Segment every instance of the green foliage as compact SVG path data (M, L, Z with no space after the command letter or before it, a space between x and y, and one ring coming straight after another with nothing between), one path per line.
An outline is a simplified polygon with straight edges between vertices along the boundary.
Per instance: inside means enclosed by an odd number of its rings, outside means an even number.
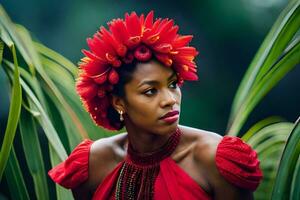
M18 119L20 114L21 104L22 94L19 77L19 73L17 60L15 46L10 42L12 41L7 41L6 45L7 44L12 46L9 46L11 50L13 55L14 69L14 73L12 83L12 96L7 125L4 137L4 140L1 148L0 157L0 179L1 179L8 159L13 142L18 122Z
M49 190L48 192L46 173L44 164L43 159L40 143L37 132L35 123L33 117L30 112L23 108L19 120L19 126L23 147L24 152L29 170L33 178L36 194L38 199L49 199Z
M73 199L71 192L57 185L50 185L47 179L47 170L64 160L73 148L84 138L90 138L94 139L107 136L107 132L95 126L88 114L84 110L79 98L75 91L75 78L77 74L77 69L75 65L59 54L43 45L32 40L29 33L24 27L12 23L2 7L0 5L0 63L10 81L11 89L11 99L8 119L0 154L0 182L4 172L11 197L15 199L30 199L24 174L29 173L34 186L34 194L37 199ZM280 80L300 62L300 38L294 37L300 26L300 0L292 0L282 12L264 41L250 65L235 96L228 125L228 135L240 135L256 150L261 161L261 167L264 173L264 179L255 194L256 199L280 199L287 197L299 200L300 168L299 150L300 146L300 133L299 120L294 124L275 117L265 119L252 126L245 134L239 132L255 107L272 88L278 84ZM25 161L27 168L20 167L19 152L25 155ZM15 146L14 140L18 140L19 146Z
M13 199L30 200L29 195L26 188L22 172L15 152L14 147L12 147L8 161L6 168L5 174L7 181L9 187L10 193Z
M265 39L250 65L240 85L233 102L230 117L228 124L228 135L242 135L242 138L250 144L257 151L264 177L262 182L254 194L256 199L300 199L300 191L298 187L300 183L299 166L300 142L299 119L295 124L286 122L279 118L268 118L257 123L244 134L239 132L255 107L272 88L290 71L300 63L300 37L294 35L299 31L300 23L300 0L292 0L282 12Z
M274 188L272 194L272 199L277 200L286 198L289 199L300 199L300 190L299 185L300 181L299 176L300 142L300 117L295 124L292 131L289 136L287 143L284 148L284 150L280 162L278 171L275 182Z
M263 180L256 191L254 195L256 200L263 199L271 199L272 192L277 171L280 159L282 153L288 137L293 127L293 123L288 122L284 122L281 118L275 117L271 117L257 123L247 132L243 135L242 139L246 141L249 144L257 151L260 162L260 166L263 171Z
M299 29L300 23L300 1L291 1L282 12L271 29L251 63L239 87L234 99L231 110L230 118L228 124L228 135L238 135L239 131L254 108L273 87L291 70L300 62L299 38L292 41L293 37Z
M0 154L0 177L5 174L7 184L9 188L11 196L15 199L29 199L29 189L34 188L34 194L37 199L51 199L55 193L54 185L49 185L47 174L48 170L66 158L68 154L83 138L91 138L93 139L106 136L107 132L94 125L90 118L88 113L83 109L81 102L75 91L75 78L78 70L76 66L62 56L42 45L33 41L28 32L24 27L12 23L2 7L0 5L0 62L9 80L12 88L9 115ZM71 192L56 185L56 199L72 199ZM27 167L20 167L18 151L24 153ZM31 181L34 187L29 187L25 184L27 181L23 175L29 173ZM17 133L18 143L22 146L15 146L14 140ZM17 149L16 153L13 149ZM51 162L51 166L47 165ZM42 148L49 146L49 148Z

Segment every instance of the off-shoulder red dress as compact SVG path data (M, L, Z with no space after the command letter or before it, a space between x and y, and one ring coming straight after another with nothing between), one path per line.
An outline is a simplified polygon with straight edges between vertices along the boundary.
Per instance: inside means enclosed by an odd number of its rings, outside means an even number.
M108 199L123 199L119 194L125 193L125 200L130 198L130 192L137 187L144 188L142 193L150 193L152 195L140 196L131 199L179 200L186 199L190 200L209 199L213 198L208 194L180 167L176 163L169 155L174 151L178 143L178 137L173 137L169 145L165 147L164 152L158 152L153 156L141 157L128 150L127 157L121 162L110 172L99 186L93 195L93 199L107 200ZM237 137L225 136L218 145L215 159L216 165L221 175L229 182L235 186L251 190L255 190L259 184L262 177L262 173L259 167L259 163L256 152L247 144ZM90 148L93 143L92 140L86 139L77 146L66 160L55 167L48 172L49 176L57 183L66 188L72 189L77 187L88 179L88 165ZM138 171L134 171L135 168L145 170L139 174L153 173L150 177L154 177L151 185L151 181L145 180L139 176L140 180L132 178L131 176L138 176ZM150 166L159 166L154 170L144 171ZM131 187L132 181L139 182L138 186ZM126 176L127 171L130 176ZM148 191L147 184L150 185ZM148 180L149 176L145 175Z

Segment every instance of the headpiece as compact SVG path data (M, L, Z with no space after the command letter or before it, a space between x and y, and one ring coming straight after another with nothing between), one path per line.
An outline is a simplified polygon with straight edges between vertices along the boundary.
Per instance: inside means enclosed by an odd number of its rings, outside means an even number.
M85 108L90 114L96 124L110 130L119 130L120 126L112 123L108 117L108 109L112 106L110 100L110 93L113 89L114 85L118 83L119 77L116 69L131 63L135 60L139 62L145 62L155 58L167 67L171 67L176 72L180 85L185 80L197 80L196 65L193 60L198 53L195 48L188 45L193 36L191 35L182 36L177 33L179 28L173 21L167 18L163 19L160 18L153 21L153 10L145 18L143 14L139 16L134 12L125 14L125 19L114 19L108 23L108 30L103 26L94 34L93 38L88 38L87 41L90 50L83 50L84 56L79 64L80 68L79 76L76 83L76 89L82 101Z

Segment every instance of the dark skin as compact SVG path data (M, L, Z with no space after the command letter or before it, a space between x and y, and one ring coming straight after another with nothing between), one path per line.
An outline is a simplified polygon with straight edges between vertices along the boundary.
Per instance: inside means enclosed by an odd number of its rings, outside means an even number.
M253 199L252 192L235 187L226 181L219 173L214 160L217 146L222 137L217 134L210 132L185 126L179 125L178 121L171 124L165 122L159 119L171 110L180 110L181 98L181 93L180 89L177 85L177 77L172 69L164 66L156 61L138 64L137 68L133 74L133 79L125 85L126 98L114 97L112 102L115 109L123 112L124 121L127 132L108 138L101 139L94 142L91 147L89 161L89 176L88 180L77 188L72 191L76 199L83 199L91 197L103 180L116 166L120 162L125 158L129 138L134 149L140 152L151 152L156 150L163 145L178 126L182 133L180 142L171 157L200 187L215 199Z

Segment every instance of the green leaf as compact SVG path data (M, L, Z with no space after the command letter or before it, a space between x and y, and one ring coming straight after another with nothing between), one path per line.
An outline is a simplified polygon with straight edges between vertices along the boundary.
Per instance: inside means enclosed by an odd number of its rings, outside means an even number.
M29 101L30 107L31 108L41 114L36 116L36 118L43 129L48 140L54 148L61 160L65 160L67 158L67 154L63 146L55 129L48 115L45 111L40 102L35 95L26 82L24 82L22 78L20 78L20 82L24 91L27 96ZM12 64L8 61L4 60L4 64L11 70L12 68ZM24 70L23 69L22 74L28 73ZM31 77L28 75L24 75L26 76L21 75L24 77Z
M292 8L286 17L290 17L289 18L284 26L282 23L282 29L279 33L278 37L277 38L274 42L269 56L266 58L265 62L262 66L255 80L254 85L256 85L262 78L271 68L273 64L277 61L278 57L279 56L287 49L286 47L292 40L295 35L299 29L300 25L299 19L300 15L300 3L298 0L298 3L294 2L295 3L290 4Z
M105 131L94 124L89 115L84 109L78 95L75 90L75 80L67 70L60 65L45 57L40 57L46 72L53 81L57 87L64 95L64 97L68 103L73 109L77 115L80 122L85 129L89 133L89 137L95 138L104 137L108 135L108 131ZM60 104L52 91L44 84L42 84L44 90L49 96L56 106L60 108L59 110L62 114L64 120L65 126L70 134L67 135L72 135L78 139L69 138L74 142L70 141L71 149L75 147L81 139L75 135L79 135L78 129L74 126L72 121L68 121L71 119L70 117L64 108L60 106ZM57 76L58 73L61 76Z
M22 142L25 156L30 173L33 178L35 191L37 199L45 199L45 200L49 199L49 194L46 176L46 173L41 149L37 131L36 126L32 117L31 113L24 109L22 110L19 123Z
M50 59L54 62L58 64L68 70L73 76L74 77L76 77L78 72L78 69L74 64L64 57L51 49L50 49L42 44L37 42L34 42L35 47L38 52L44 56Z
M251 136L247 141L248 144L253 145L251 146L257 150L258 145L262 143L269 142L270 140L272 141L274 137L278 136L282 136L281 135L287 138L288 135L292 129L292 125L294 124L287 122L280 122L272 124L266 126ZM243 137L242 137L243 139L245 138Z
M14 45L13 41L12 40L8 33L2 25L0 22L0 37L3 42L10 48ZM0 7L0 17L1 15L1 11L2 13L1 8L1 4Z
M260 167L263 172L263 179L259 186L254 194L255 199L271 199L271 195L280 159L289 134L293 128L293 123L287 122L282 122L282 119L278 117L272 117L260 121L251 127L247 133L241 138L244 140L255 149L258 155L260 161Z
M72 122L72 120L71 118L66 111L62 108L60 109L58 109L60 115L63 122L64 126L65 127L68 140L68 142L70 145L70 149L72 149L79 144L79 143L82 139L78 133L78 131L77 129ZM59 108L60 106L60 104L57 99L49 89L48 90L46 86L44 89L45 91L49 96L53 103L54 103L55 107Z
M0 4L0 22L1 36L4 42L10 47L14 44L17 49L29 67L32 77L32 81L38 83L35 76L35 71L34 66L37 62L34 63L35 59L32 59L32 55L31 55L33 50L28 45L27 39L31 37L24 37L22 41L22 39L16 29L16 25L12 22L11 21L9 17L6 13L2 6ZM35 84L35 86L34 90L46 111L47 111L47 106L44 99L43 95L40 89L38 84Z
M28 32L24 27L18 25L17 29L19 34L22 39L23 43L25 43L28 48L31 57L35 68L42 79L52 91L61 104L69 114L70 115L72 120L73 120L73 124L78 130L82 138L88 138L88 136L87 132L82 125L79 120L76 114L72 108L65 99L63 94L58 90L56 86L47 74L44 69L41 63L37 52L34 48L34 44L30 37L29 33Z
M281 159L280 164L276 178L276 179L272 195L272 199L274 200L285 199L289 199L291 190L290 184L291 184L293 180L293 176L295 171L300 152L300 118L298 118L292 131L289 137L282 156ZM297 185L298 187L300 183L298 178L296 185ZM298 191L293 191L298 194ZM298 188L297 190L299 190L299 186Z
M288 5L281 13L268 34L265 39L250 65L238 89L236 94L232 105L231 112L229 120L228 125L229 134L233 134L237 135L238 128L232 128L234 121L237 117L239 111L248 95L252 90L253 87L261 81L261 80L273 65L282 53L294 35L298 31L300 24L300 19L299 21L300 14L299 1L291 1Z
M57 200L72 200L74 199L72 194L71 191L62 187L57 184L56 185L56 194ZM61 161L55 152L52 146L49 145L49 148L50 158L52 166L54 166L58 165Z
M255 107L262 99L281 79L300 62L300 38L297 38L295 42L291 43L293 45L288 47L284 55L276 62L272 68L262 79L258 84L249 91L248 96L244 100L237 112L228 132L228 134L233 135L238 133L242 126L245 122L251 112Z
M44 131L49 141L56 151L61 160L65 160L67 158L67 154L65 150L53 125L43 108L40 103L36 97L25 82L21 79L21 84L24 90L25 91L29 98L29 102L31 106L34 110L38 110L37 111L42 114L36 117L37 120L40 124Z
M295 167L292 183L291 190L291 199L300 199L300 191L299 187L300 181L300 157L299 157L296 165L296 169Z
M0 181L2 178L3 173L5 169L5 168L13 142L15 135L18 122L20 114L21 107L22 93L19 74L18 65L15 48L12 45L12 51L14 62L14 74L13 76L11 101L8 118L7 126L5 132L0 154Z
M232 108L232 113L234 114L236 110L242 102L247 95L248 91L251 89L252 85L256 79L257 75L262 67L262 66L267 64L272 65L276 60L285 48L288 43L292 38L294 34L298 31L299 25L299 20L296 19L299 14L299 1L297 2L290 2L287 7L283 10L266 37L250 65L244 77L236 95ZM288 24L294 23L297 25L292 26ZM290 34L285 34L288 32Z
M22 173L18 160L15 153L14 147L12 147L5 172L6 179L9 187L10 193L10 194L12 197L12 199L28 200L30 199L28 194L24 179Z
M8 36L13 42L20 53L28 65L31 70L31 72L34 72L32 60L29 54L27 53L29 52L26 47L20 39L18 34L15 29L15 25L10 19L1 5L0 3L0 29L2 30L1 33L2 35L2 31L5 33L7 33L6 37ZM6 42L7 41L3 40L10 48L11 44L6 43Z
M242 138L243 140L248 142L250 138L260 130L267 126L275 123L281 122L284 120L281 117L273 116L260 121L254 125L244 134L243 134Z

